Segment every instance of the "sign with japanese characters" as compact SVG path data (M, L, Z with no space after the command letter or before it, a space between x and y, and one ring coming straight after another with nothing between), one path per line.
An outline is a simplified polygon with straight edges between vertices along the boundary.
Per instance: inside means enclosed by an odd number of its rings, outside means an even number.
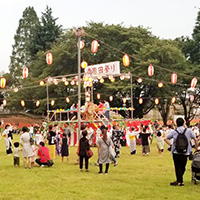
M120 73L120 62L118 61L114 61L116 62L112 62L100 64L88 66L85 69L85 73L95 77L96 76L100 76L98 75L104 76L115 75L119 75Z

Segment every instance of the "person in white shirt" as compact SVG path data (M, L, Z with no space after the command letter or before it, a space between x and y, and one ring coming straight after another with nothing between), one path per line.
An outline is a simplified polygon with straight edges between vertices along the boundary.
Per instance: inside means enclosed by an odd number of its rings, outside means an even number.
M127 142L130 147L130 154L133 155L136 153L136 138L140 131L135 131L135 127L133 127L132 126L131 131L127 131Z
M39 144L41 143L39 142L44 142L44 138L40 131L38 130L36 133L35 138L37 147Z

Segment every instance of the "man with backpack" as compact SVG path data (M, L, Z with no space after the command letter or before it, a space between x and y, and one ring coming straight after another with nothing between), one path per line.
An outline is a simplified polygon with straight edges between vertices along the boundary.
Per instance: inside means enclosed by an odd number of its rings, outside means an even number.
M192 153L191 139L194 139L196 148L198 146L196 137L192 130L184 126L184 119L182 118L177 118L176 122L177 126L177 129L171 131L171 133L165 138L165 142L169 145L171 146L171 151L173 158L175 170L176 177L176 181L169 184L172 186L184 186L183 177L184 174L188 156ZM173 143L171 145L170 139L173 139Z

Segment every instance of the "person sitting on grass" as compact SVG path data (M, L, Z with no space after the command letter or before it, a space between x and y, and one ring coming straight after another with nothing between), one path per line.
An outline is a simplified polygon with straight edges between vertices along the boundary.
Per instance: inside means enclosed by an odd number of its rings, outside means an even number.
M48 160L50 159L49 150L47 147L46 148L44 142L40 142L39 145L38 153L37 154L39 158L36 159L35 162L42 167L45 167L43 166L47 165L47 158Z

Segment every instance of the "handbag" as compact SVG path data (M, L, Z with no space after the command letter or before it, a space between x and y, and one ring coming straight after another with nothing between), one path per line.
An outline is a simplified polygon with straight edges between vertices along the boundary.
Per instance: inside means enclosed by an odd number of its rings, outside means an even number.
M47 161L48 168L49 167L51 167L54 163L52 159L47 159L47 158L41 149L40 147L39 149Z
M34 143L34 140L31 135L32 134L28 134L30 135L30 140L29 140L31 145L35 144Z
M116 154L114 150L111 145L108 145L103 139L104 143L108 146L108 157L112 160L115 158Z
M87 150L86 149L86 154L88 158L91 158L93 155L93 153L91 149Z

